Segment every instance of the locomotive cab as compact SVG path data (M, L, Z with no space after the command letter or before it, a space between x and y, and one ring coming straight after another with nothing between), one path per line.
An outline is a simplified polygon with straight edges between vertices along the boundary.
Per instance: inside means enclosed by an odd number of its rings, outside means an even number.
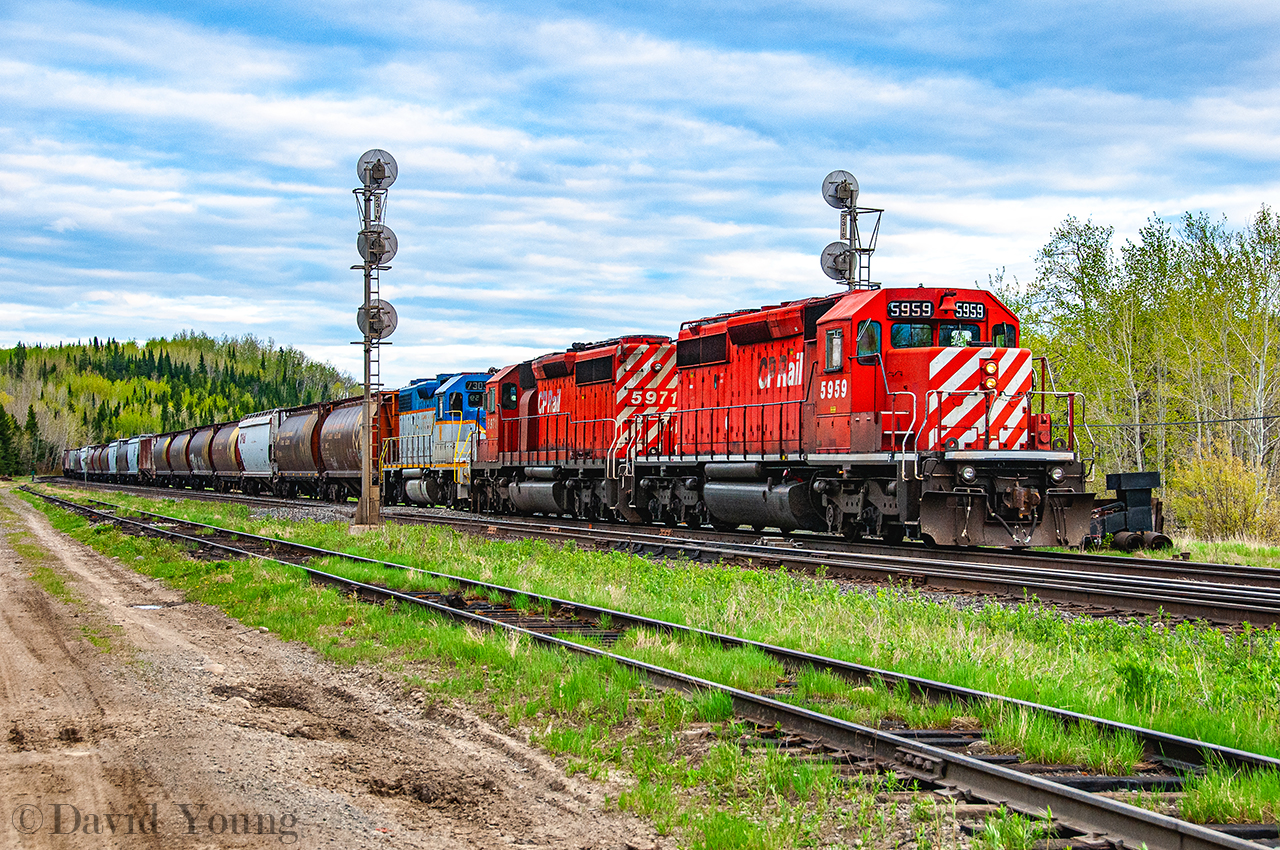
M1016 317L991 293L979 290L922 287L852 292L817 324L822 360L806 409L812 412L810 455L843 463L838 470L821 470L815 483L831 530L855 537L865 533L894 539L909 534L946 545L1075 545L1087 529L1093 496L1084 492L1084 468L1075 454L1074 395L1035 388L1035 363L1029 350L1017 347L1019 331ZM892 477L880 465L884 459L895 462ZM1059 411L1058 437L1054 439L1054 409Z
M470 501L471 462L486 425L485 390L489 375L485 373L438 374L435 378L418 379L399 391L396 436L383 442L381 466L388 477L388 487L398 500L416 504L463 506Z

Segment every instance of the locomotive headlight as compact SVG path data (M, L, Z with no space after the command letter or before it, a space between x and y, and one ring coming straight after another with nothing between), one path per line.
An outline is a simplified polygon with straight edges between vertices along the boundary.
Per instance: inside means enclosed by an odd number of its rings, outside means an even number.
M990 360L985 363L984 368L985 373L993 376L997 374L998 366L994 360Z
M993 376L989 376L983 381L983 385L987 390L992 390L996 389L997 385L997 378Z
M1066 474L1064 468L1060 466L1054 466L1049 469L1048 474L1051 481L1056 484L1060 484L1065 480Z
M975 482L977 477L977 470L972 465L966 465L959 468L958 473L961 480L967 484L971 484Z

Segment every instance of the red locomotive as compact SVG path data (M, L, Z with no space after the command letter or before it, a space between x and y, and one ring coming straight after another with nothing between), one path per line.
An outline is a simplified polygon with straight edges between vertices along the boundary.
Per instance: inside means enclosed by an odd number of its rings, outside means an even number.
M676 407L677 386L675 348L668 337L635 335L591 344L576 344L573 348L499 370L486 384L486 435L479 441L473 462L472 503L475 510L567 514L591 518L615 516L641 523L652 518L645 505L635 506L630 477L624 483L620 463L629 456L655 451L663 421ZM636 429L637 417L648 417L643 428Z

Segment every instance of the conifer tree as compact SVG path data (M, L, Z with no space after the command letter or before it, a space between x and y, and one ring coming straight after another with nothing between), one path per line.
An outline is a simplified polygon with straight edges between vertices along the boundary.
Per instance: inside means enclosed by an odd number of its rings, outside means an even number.
M4 409L0 407L0 474L7 475L15 475L18 469L18 454L16 442L16 421Z
M33 405L29 405L26 423L24 430L27 463L24 466L34 469L42 453L42 447L38 424Z

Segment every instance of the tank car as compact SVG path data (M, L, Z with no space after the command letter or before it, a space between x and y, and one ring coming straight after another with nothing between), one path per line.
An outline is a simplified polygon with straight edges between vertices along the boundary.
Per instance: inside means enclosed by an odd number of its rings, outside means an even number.
M218 431L223 427L222 423L215 423L195 429L188 444L187 455L189 466L189 483L192 488L197 490L215 486L215 473L212 452L213 442Z
M105 454L106 454L106 445L94 445L89 447L88 454L88 477L92 480L106 480L107 474Z
M363 399L355 399L330 407L321 424L319 434L323 482L318 485L318 494L327 501L344 501L351 496L359 497L362 468L361 432L365 411Z
M345 501L349 496L359 496L362 459L360 435L363 418L363 399L358 397L281 410L272 445L276 474L274 489L277 495L290 497L301 494L332 500ZM375 404L376 418L372 428L374 444L379 445L396 434L396 393L380 392Z
M142 484L150 484L154 476L153 453L153 435L147 434L124 439L119 442L116 451L116 481L121 483Z
M169 459L169 450L175 435L171 432L154 436L152 443L152 456L154 467L154 485L165 487L172 486L173 471Z
M188 429L173 434L167 448L167 464L169 468L168 486L179 488L191 486L194 482L189 454L189 448L197 429Z
M103 457L105 464L105 471L107 480L112 481L117 481L120 474L120 457L123 441L119 440L113 440L106 445Z
M222 423L216 427L209 449L209 456L212 472L210 484L218 492L228 492L242 488L243 465L239 450L239 439L240 423L236 421Z
M576 343L572 348L499 370L486 383L486 431L473 464L473 506L480 511L569 514L590 518L618 515L635 523L652 520L649 503L637 503L619 474L618 462L625 457L654 452L662 415L676 408L675 347L666 336L633 335L594 343ZM650 425L636 429L633 420L638 414L659 417Z
M471 465L477 440L483 436L486 423L484 401L488 373L457 373L415 380L397 392L398 435L383 442L381 463L386 477L387 502L401 501L416 504L464 507L471 503Z
M320 425L324 413L322 405L314 404L283 411L281 420L276 431L273 447L278 473L273 489L277 496L291 498L299 494L316 495L323 467L319 449Z

